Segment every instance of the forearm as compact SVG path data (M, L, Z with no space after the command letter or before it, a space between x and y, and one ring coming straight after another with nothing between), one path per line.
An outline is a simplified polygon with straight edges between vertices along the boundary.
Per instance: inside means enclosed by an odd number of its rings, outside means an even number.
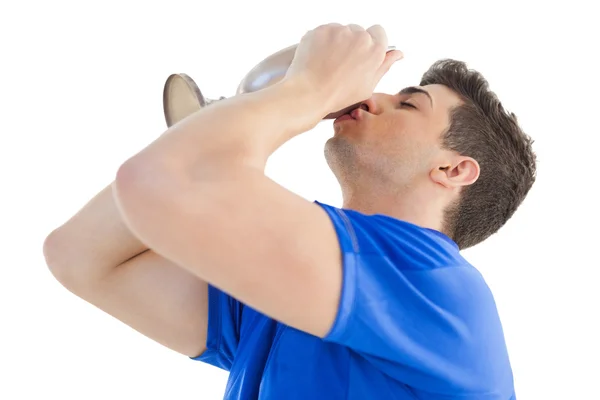
M245 163L253 167L262 168L273 151L292 137L313 127L326 113L315 106L315 98L312 94L295 91L295 85L282 84L258 92L221 101L206 108L173 127L149 146L133 158L142 161L142 170L147 161L154 166L167 164L176 166L178 172L193 173L196 167L203 169L220 164ZM44 244L44 253L50 268L57 278L80 281L102 277L116 266L148 249L127 227L116 205L111 184L100 192L69 220L50 234ZM155 176L165 190L170 187L162 178L175 178L173 174L164 175L165 169L160 168L161 176Z
M100 192L93 198L79 211L65 223L50 234L44 244L44 254L49 267L58 280L67 280L71 282L92 280L100 278L125 261L147 250L147 247L138 240L125 225L115 203L111 184Z
M295 82L284 81L258 92L237 96L217 102L199 111L171 128L163 135L133 158L141 163L158 163L163 167L194 173L206 166L237 163L257 168L263 169L270 155L279 147L294 136L311 129L328 113L327 107L316 93L310 91Z

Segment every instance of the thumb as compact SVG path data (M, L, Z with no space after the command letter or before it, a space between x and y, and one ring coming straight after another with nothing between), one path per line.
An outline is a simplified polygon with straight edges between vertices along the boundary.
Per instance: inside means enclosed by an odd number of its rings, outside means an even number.
M402 52L398 50L394 50L387 53L385 58L377 73L378 78L381 79L390 69L394 63L404 58L404 56Z

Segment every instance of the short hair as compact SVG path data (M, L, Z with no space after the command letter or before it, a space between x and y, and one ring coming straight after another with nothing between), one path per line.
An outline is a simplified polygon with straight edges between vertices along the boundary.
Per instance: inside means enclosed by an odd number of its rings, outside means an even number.
M419 85L440 84L446 86L461 97L463 103L450 111L450 124L442 136L442 147L473 158L480 164L480 175L476 182L462 189L458 200L444 210L443 231L456 242L460 249L468 248L481 242L496 232L509 220L525 198L536 179L536 155L532 148L533 140L520 129L516 115L506 111L495 93L490 91L488 81L478 72L468 68L464 62L448 59L436 61L424 74Z

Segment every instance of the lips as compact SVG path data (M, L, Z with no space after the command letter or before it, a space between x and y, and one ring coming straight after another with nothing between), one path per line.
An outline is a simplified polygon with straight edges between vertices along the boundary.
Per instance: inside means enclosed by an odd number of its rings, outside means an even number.
M356 120L360 120L361 118L361 114L363 111L363 109L362 108L358 108L353 110L350 112L351 117Z
M344 114L336 119L335 122L339 122L347 120L359 120L360 118L359 114L361 110L359 109L355 109L345 114Z
M362 107L358 108L352 110L346 114L344 114L336 119L334 122L338 122L348 120L353 120L360 121L364 118L364 114L363 113L367 112L365 107L361 106Z
M344 114L336 119L335 122L339 122L347 120L351 120L355 119L350 115L352 114Z

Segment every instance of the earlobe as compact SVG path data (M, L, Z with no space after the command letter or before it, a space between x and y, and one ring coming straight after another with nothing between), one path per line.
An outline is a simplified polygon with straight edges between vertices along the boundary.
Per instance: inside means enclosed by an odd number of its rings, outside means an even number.
M478 179L480 172L480 167L477 161L470 157L463 157L454 165L442 165L431 171L430 176L434 182L448 188L452 188L466 186L473 184Z

